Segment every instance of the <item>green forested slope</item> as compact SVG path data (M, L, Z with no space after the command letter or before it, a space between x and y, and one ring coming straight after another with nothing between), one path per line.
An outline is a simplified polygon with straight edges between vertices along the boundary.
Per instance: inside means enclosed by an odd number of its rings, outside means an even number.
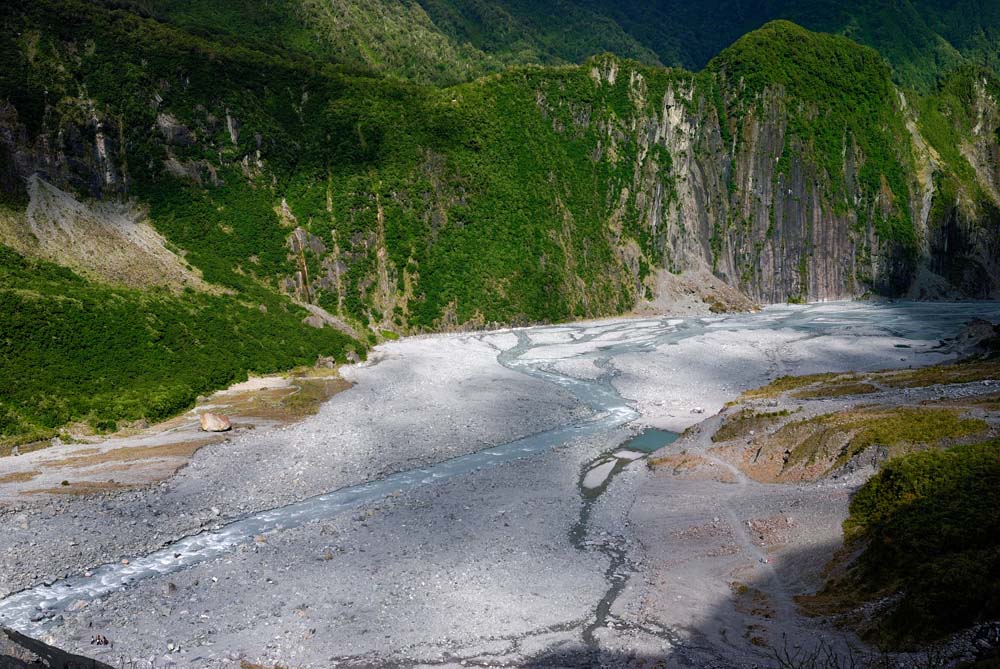
M825 594L844 598L846 603L857 597L891 602L880 626L870 635L885 645L919 645L982 622L994 620L1000 611L1000 522L995 511L1000 501L1000 443L993 441L920 452L890 461L852 498L849 517L843 527L850 547L865 547L861 557L842 580L828 585Z
M314 363L318 353L335 356L343 363L346 351L362 348L338 332L302 326L303 312L261 292L258 304L222 296L136 291L94 284L59 266L28 259L0 245L0 405L0 453L9 444L50 437L67 422L86 422L101 430L114 429L119 421L162 420L190 406L198 395L246 378L247 371L266 373Z
M788 135L803 143L812 160L828 175L843 175L846 169L847 146L856 146L866 158L851 179L833 182L832 200L840 206L850 206L849 184L853 180L862 193L872 194L884 191L893 201L906 201L911 195L913 166L908 152L897 149L908 140L904 116L895 105L886 103L895 96L887 65L876 51L855 46L847 37L825 36L818 39L815 34L785 21L775 21L741 38L710 62L709 69L731 84L738 82L739 94L734 100L736 117L744 112L745 101L779 85L798 103L788 110ZM917 254L917 234L911 211L904 206L880 211L859 211L860 221L870 217L881 239L898 245L905 256ZM788 175L790 168L790 143L787 138L778 159L777 172Z
M749 2L726 0L693 3L679 0L581 0L562 2L538 10L539 4L512 0L495 0L491 4L506 11L559 46L551 53L570 62L603 49L619 53L621 39L605 27L607 21L667 65L698 69L739 37L775 19L787 19L813 30L843 34L860 43L876 48L895 68L897 81L910 86L928 88L962 61L995 67L1000 60L1000 4L986 0L961 0L953 3L936 0L757 0ZM459 8L486 4L466 0L450 0L451 5ZM579 27L582 20L595 25L598 39ZM474 44L493 50L488 42L472 40ZM429 7L441 5L445 0L423 3Z

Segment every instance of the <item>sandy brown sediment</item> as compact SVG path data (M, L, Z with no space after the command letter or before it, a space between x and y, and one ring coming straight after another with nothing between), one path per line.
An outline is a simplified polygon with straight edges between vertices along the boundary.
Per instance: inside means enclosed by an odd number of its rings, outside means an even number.
M13 472L0 476L0 485L11 483L23 483L31 480L39 475L39 471L16 471L18 472Z
M24 494L31 495L41 494L62 495L88 495L98 493L127 490L135 487L135 486L122 483L112 480L104 481L89 481L73 482L66 481L65 485L61 485L57 487L34 489L28 491Z
M201 399L192 410L156 425L141 429L128 427L106 438L88 436L77 439L45 441L21 448L21 456L0 458L0 501L13 501L21 494L65 494L69 492L60 482L70 480L73 493L83 495L153 484L170 477L186 464L200 448L230 440L234 434L208 434L200 430L198 418L203 411L211 411L226 414L233 420L236 434L260 427L271 427L290 424L316 412L322 403L352 385L331 368L301 369L289 374L253 378ZM117 472L124 475L114 486L107 485L108 474Z
M190 457L201 447L218 441L218 437L207 437L200 440L196 440L144 446L122 447L104 451L97 449L86 449L87 453L80 453L64 459L47 462L49 466L59 468L86 468L114 462L128 462L132 467L139 461L156 458Z
M667 469L674 475L689 480L709 480L724 483L736 483L737 479L729 469L719 465L714 461L702 456L682 451L681 453L652 457L648 462L651 469Z

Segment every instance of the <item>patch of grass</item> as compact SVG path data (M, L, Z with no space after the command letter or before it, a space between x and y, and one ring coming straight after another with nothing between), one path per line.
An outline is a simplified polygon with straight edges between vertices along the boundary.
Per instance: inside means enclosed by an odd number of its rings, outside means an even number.
M814 388L810 388L791 393L791 397L798 399L815 399L836 398L850 396L869 394L878 392L878 388L870 383L859 381L844 381L826 384L822 384Z
M18 453L22 455L47 448L51 445L51 438L57 436L57 430L32 429L24 434L21 439L4 439L0 438L0 457L12 456L16 447ZM0 402L0 411L2 411L2 402Z
M712 437L712 442L722 442L745 437L752 431L756 432L771 426L780 421L781 418L789 416L792 412L787 409L773 412L758 412L748 409L744 409L738 413L728 416Z
M987 411L996 412L1000 412L1000 394L992 394L992 395L974 400L970 404L977 406Z
M743 394L744 398L752 399L777 397L786 392L829 381L844 376L836 373L821 373L812 375L790 376L781 376L766 385L759 388L747 391Z
M32 480L38 476L41 473L37 471L27 471L25 472L15 472L4 475L0 475L0 485L14 483L20 483Z
M293 383L297 390L285 398L281 403L281 407L288 418L298 418L314 414L319 409L320 405L334 395L352 386L352 384L341 378L298 378Z
M860 430L852 441L852 446L860 450L876 444L890 446L902 443L919 444L930 444L945 439L962 437L980 433L988 429L988 424L979 419L962 418L960 411L948 409L920 409L901 408L865 417L850 426Z
M707 462L701 456L690 454L686 451L680 452L682 453L647 459L647 467L652 470L664 467L671 467L676 475L677 474L703 465Z
M923 387L941 384L954 384L979 382L989 380L1000 380L1000 361L992 360L963 362L951 365L941 365L897 372L882 372L877 377L878 381L889 387L896 388L908 388Z
M320 368L301 371L292 374L288 386L248 391L235 394L226 393L209 401L214 405L219 406L220 411L234 417L262 418L280 421L293 421L315 413L324 402L343 390L350 388L352 384L337 375L336 370Z
M133 462L142 460L164 458L190 458L201 448L207 445L218 442L222 439L216 436L203 439L149 446L125 447L85 454L77 454L61 460L46 463L46 467L56 468L63 467L72 467L77 468L90 467L110 463L127 462Z
M878 408L823 415L785 425L775 436L775 440L792 442L785 469L799 465L810 466L818 463L826 465L827 472L844 465L855 455L872 446L882 446L897 454L911 447L938 444L945 440L961 438L984 433L990 428L984 420L963 418L961 409L941 408L901 408L885 409Z
M48 488L29 490L24 494L41 494L64 495L81 496L134 489L136 485L125 484L113 481L85 481L75 482L63 481L61 486Z
M796 376L783 376L762 387L744 392L743 399L762 399L778 397L785 393L796 399L822 399L867 394L878 392L878 385L894 388L912 388L936 385L967 383L990 380L1000 380L1000 361L989 359L967 361L954 364L940 365L907 370L890 370L868 373L825 373Z

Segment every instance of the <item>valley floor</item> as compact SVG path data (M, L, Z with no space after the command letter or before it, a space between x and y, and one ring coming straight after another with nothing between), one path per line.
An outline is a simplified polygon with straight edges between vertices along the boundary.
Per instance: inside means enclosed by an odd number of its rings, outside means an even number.
M315 415L291 425L262 425L196 451L187 466L154 485L82 495L6 495L0 482L0 597L0 623L117 666L122 660L160 667L230 667L245 662L290 667L460 665L579 666L769 666L769 646L841 643L844 635L798 613L790 597L816 589L821 568L840 542L840 523L859 477L800 485L755 483L734 461L709 452L709 437L726 403L780 375L925 366L955 357L938 346L973 316L999 317L1000 305L983 303L959 305L821 305L768 309L759 314L708 318L619 320L482 334L421 337L381 345L367 364L341 370L353 386L328 399ZM644 427L681 431L706 421L663 452L705 452L703 467L686 476L612 454ZM580 481L595 461L616 462L608 488L584 493ZM107 637L114 645L91 646L93 635Z

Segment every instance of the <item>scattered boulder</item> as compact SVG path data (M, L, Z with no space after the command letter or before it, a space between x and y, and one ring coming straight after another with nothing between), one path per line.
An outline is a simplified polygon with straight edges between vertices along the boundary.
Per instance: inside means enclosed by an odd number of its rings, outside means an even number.
M41 668L58 669L112 669L111 666L90 658L71 654L48 645L7 628L0 628L0 666L4 669L37 669Z
M952 339L946 340L941 348L944 352L955 353L965 356L994 356L1000 353L1000 325L981 319L976 318L969 321L960 333Z
M201 429L207 432L223 432L228 431L233 427L228 417L222 415L209 412L201 413L200 419Z

